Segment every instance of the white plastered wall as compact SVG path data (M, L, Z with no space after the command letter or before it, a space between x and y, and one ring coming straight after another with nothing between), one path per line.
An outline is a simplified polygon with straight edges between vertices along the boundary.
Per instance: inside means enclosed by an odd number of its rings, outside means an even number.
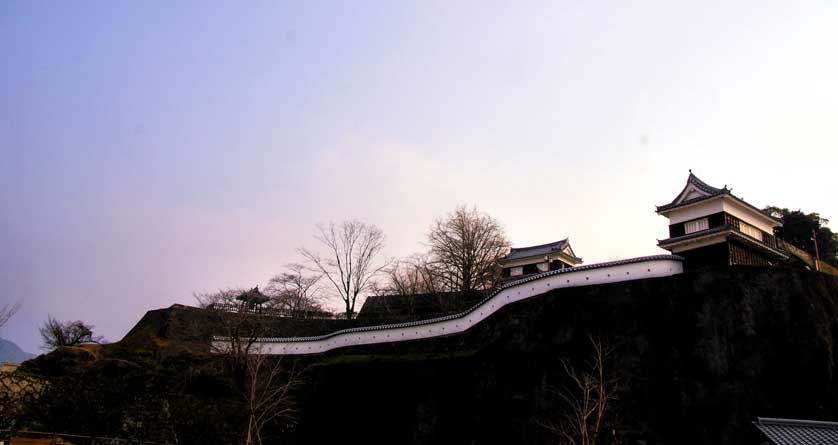
M725 212L740 219L769 234L773 234L773 229L780 224L763 215L757 211L741 204L728 196L723 196L712 199L677 209L666 215L669 219L669 224L677 224L692 220L720 212Z
M716 199L712 199L682 208L673 210L668 216L670 225L681 223L724 211L724 205L722 199L718 198Z
M680 258L661 255L617 262L585 266L546 273L511 284L469 312L455 316L413 323L405 323L365 328L349 329L322 337L269 339L259 342L256 349L262 354L283 355L316 354L343 347L423 339L460 333L481 322L506 305L542 294L558 288L585 286L675 275L683 272L683 265ZM226 342L219 340L213 343L215 347L223 349Z
M726 199L723 201L724 211L769 234L774 234L773 229L781 224L770 220L767 216L763 216L754 210L730 199Z

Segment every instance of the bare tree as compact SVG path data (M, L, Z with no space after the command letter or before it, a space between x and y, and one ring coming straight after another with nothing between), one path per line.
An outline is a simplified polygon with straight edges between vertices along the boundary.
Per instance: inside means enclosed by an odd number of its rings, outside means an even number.
M270 318L244 312L225 312L218 320L217 335L212 343L211 351L222 358L225 373L232 379L235 389L246 410L248 422L242 427L246 445L261 445L263 441L262 433L265 427L275 421L291 421L296 415L295 404L292 393L294 388L302 383L301 373L284 357L264 354L260 338L270 335L271 323ZM219 295L203 294L204 301L223 301L229 297L228 291L218 291Z
M269 282L265 290L266 294L271 297L270 306L282 309L291 316L297 318L306 318L311 312L324 311L321 301L322 288L318 286L323 274L309 274L307 268L300 264L290 264L286 266L287 271L273 277Z
M386 279L383 286L377 290L393 298L386 298L382 300L385 304L384 310L393 313L399 313L414 319L419 311L418 305L428 308L433 306L437 314L444 314L462 310L465 302L470 300L457 289L452 292L446 289L443 277L446 269L438 263L432 261L429 256L416 254L405 259L395 261L385 271Z
M22 302L18 301L14 303L10 303L0 307L0 328L2 328L9 319L19 310Z
M292 420L296 414L295 403L291 392L298 385L302 383L301 375L293 365L286 366L285 357L262 354L261 348L257 345L246 358L245 365L245 383L242 394L248 409L248 423L246 437L246 445L255 444L259 445L263 443L262 433L265 426L278 419L288 421Z
M210 308L216 305L232 305L236 306L240 303L235 299L245 292L245 290L241 288L230 288L228 289L223 289L213 292L209 292L193 293L193 296L197 302L199 307L204 308Z
M560 390L550 388L551 393L560 399L565 404L565 409L547 419L538 422L561 439L560 443L575 445L596 445L602 432L613 424L613 403L618 399L620 383L614 372L608 368L608 356L613 352L613 348L599 340L589 337L593 350L592 356L587 365L587 369L578 372L568 361L563 360L562 365L570 380L570 385ZM612 428L612 436L616 436L616 429ZM612 442L616 442L616 437L612 437Z
M50 316L43 326L38 329L45 344L41 347L45 350L52 350L58 347L69 346L73 346L86 343L99 343L103 341L102 337L93 335L93 326L80 321L61 322Z
M433 266L429 261L427 255L416 254L404 259L395 260L383 271L385 278L381 284L374 289L375 294L386 295L382 300L384 310L391 315L395 309L412 319L416 318L416 299L418 294L434 294L438 292L436 285L438 281L435 277Z
M384 234L378 227L354 220L345 221L340 224L317 225L318 233L315 237L328 252L323 256L316 252L305 248L300 249L299 253L311 263L332 285L336 294L340 297L344 304L346 318L354 317L357 298L369 288L373 280L387 265L386 261L376 264L384 245Z
M434 264L430 260L428 256L416 254L405 259L393 261L390 266L384 270L386 277L386 281L382 290L395 295L410 295L426 293L435 293L440 292L438 274Z
M497 260L508 252L510 244L500 224L490 216L477 210L476 208L468 209L464 206L459 206L445 218L436 220L427 238L431 248L430 254L439 271L442 283L448 290L467 293L488 288L496 284L499 274Z

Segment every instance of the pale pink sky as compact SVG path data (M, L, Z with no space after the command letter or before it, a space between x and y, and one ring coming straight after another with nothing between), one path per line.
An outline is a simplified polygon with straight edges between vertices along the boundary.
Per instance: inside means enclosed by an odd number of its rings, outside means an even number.
M192 301L191 293L225 287L262 285L286 263L299 260L295 248L315 245L311 237L316 222L356 218L379 225L388 236L387 256L403 256L422 250L427 226L459 204L473 204L502 221L515 245L542 243L570 236L575 251L589 262L659 253L654 240L666 236L666 220L654 214L654 205L669 202L682 187L689 168L713 186L727 185L755 206L784 205L838 219L835 168L838 163L838 26L837 2L516 2L229 2L6 2L0 3L0 55L7 69L0 70L0 183L0 279L6 289L0 303L22 299L25 307L0 333L33 353L39 345L36 326L48 317L90 320L109 340L118 340L147 310Z

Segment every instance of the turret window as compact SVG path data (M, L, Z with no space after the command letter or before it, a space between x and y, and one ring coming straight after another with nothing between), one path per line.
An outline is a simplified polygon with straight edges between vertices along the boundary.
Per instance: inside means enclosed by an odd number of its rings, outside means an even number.
M763 240L762 233L760 230L740 220L740 231L745 234L751 237L761 241Z
M685 234L688 234L705 230L709 229L708 218L699 219L687 222L684 224L684 228Z

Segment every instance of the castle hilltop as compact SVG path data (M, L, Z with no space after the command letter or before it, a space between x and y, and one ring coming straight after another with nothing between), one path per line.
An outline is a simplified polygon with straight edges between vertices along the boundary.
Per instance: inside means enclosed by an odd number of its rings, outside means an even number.
M752 266L773 266L786 263L790 256L785 243L773 236L774 230L782 225L780 221L731 193L731 189L712 187L701 180L690 171L686 184L672 202L657 207L657 213L669 219L669 238L659 241L657 246L670 251L674 255L657 255L581 266L582 259L576 255L567 239L535 246L514 248L499 261L502 284L472 306L455 313L444 313L414 321L402 321L395 318L388 324L358 326L313 336L259 338L259 353L285 355L318 354L340 348L426 339L462 333L485 320L508 305L559 289L622 282L677 275L687 271L705 268L743 265ZM413 299L417 302L433 299L430 295L380 296L369 300L379 306L388 299L400 298ZM214 339L215 348L223 348L227 342L224 337ZM361 314L376 312L362 309Z

